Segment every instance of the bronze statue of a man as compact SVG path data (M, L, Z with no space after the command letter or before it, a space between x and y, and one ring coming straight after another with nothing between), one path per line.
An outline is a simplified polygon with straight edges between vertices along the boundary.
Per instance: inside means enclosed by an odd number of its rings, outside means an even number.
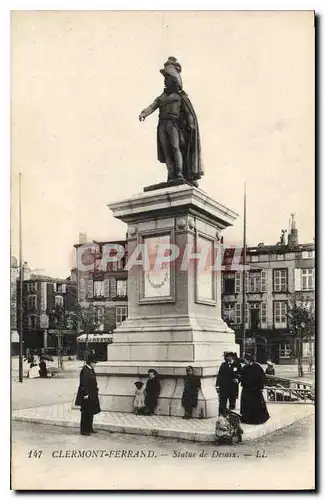
M198 181L204 173L201 158L201 150L199 130L197 118L193 107L187 95L183 90L182 86L181 71L181 66L175 57L169 57L163 68L160 71L164 77L165 87L163 92L152 104L142 111L139 117L140 121L142 121L156 110L159 109L159 119L157 133L158 161L167 164L168 176L168 181L176 179L185 179L196 187Z

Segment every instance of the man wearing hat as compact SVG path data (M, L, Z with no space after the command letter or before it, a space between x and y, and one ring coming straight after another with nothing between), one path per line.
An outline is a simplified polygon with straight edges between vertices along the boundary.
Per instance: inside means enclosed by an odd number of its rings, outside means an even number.
M181 66L175 57L169 57L163 68L160 71L164 77L165 85L164 91L152 104L142 111L139 117L140 121L144 121L146 117L153 113L157 109L159 109L159 118L157 134L158 160L167 165L168 175L168 181L176 179L185 179L192 184L198 186L197 180L203 175L203 167L201 161L201 151L200 138L197 118L193 107L187 95L182 89Z
M75 405L80 407L81 415L80 430L80 434L88 436L98 432L93 429L93 417L101 411L99 402L97 381L93 365L96 361L95 356L95 351L93 350L86 354L85 363L80 373L80 382L76 398Z
M227 412L227 405L229 399L229 410L235 410L236 404L236 400L238 397L238 388L241 372L241 364L235 361L235 353L228 351L224 353L225 360L220 366L216 382L216 388L219 395L219 416L225 416Z

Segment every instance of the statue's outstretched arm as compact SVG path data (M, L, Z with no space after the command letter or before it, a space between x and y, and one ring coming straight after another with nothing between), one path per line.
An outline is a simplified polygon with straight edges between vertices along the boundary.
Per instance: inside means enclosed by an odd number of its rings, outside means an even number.
M155 99L155 101L141 112L139 118L140 121L144 121L145 118L153 113L159 106L158 99Z

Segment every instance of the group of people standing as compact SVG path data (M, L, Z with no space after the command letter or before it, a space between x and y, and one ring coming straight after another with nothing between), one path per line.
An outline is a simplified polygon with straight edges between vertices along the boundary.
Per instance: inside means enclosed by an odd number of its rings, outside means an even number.
M240 406L241 422L255 425L264 423L270 418L262 392L266 380L266 376L261 366L255 362L252 355L246 354L242 363L234 352L224 352L224 360L219 369L216 380L216 387L219 397L219 416L225 416L236 408L236 401L239 395L239 384L242 388ZM98 396L98 388L93 365L96 361L94 356L90 352L80 373L80 382L75 403L76 407L80 405L81 413L80 434L89 435L96 432L93 428L93 417L101 411ZM161 389L157 371L149 368L146 385L141 381L135 381L135 392L133 407L135 413L149 416L155 413ZM194 374L193 366L187 366L184 381L184 387L181 402L184 412L184 419L193 418L193 410L198 406L198 395L201 388L201 378Z
M224 352L225 361L220 366L216 382L216 388L219 395L219 416L225 416L229 410L235 410L236 404L239 394L239 385L242 386L240 405L240 410L241 420L243 423L256 425L265 423L270 418L263 395L263 390L266 380L266 376L262 367L256 362L251 354L244 355L243 363L239 360L236 353L232 352Z

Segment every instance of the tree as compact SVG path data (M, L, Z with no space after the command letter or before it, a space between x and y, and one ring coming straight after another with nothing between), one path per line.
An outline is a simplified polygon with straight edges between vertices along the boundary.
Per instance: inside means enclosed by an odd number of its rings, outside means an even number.
M303 352L303 342L304 340L309 342L309 348L311 354L312 344L315 339L315 310L314 301L309 297L305 297L302 295L297 293L292 296L288 304L288 323L291 331L295 338L296 352L298 363L298 376L303 377L303 368L302 364ZM310 353L310 372L312 365L312 356Z
M74 313L74 322L77 329L86 335L86 346L84 356L86 356L88 349L88 343L89 335L100 331L100 322L98 318L98 309L90 303L84 303L82 304L77 304Z
M66 313L64 307L61 305L56 305L53 311L51 311L51 318L54 328L57 332L57 341L58 363L58 368L63 369L62 349L63 345L63 333L66 328Z

